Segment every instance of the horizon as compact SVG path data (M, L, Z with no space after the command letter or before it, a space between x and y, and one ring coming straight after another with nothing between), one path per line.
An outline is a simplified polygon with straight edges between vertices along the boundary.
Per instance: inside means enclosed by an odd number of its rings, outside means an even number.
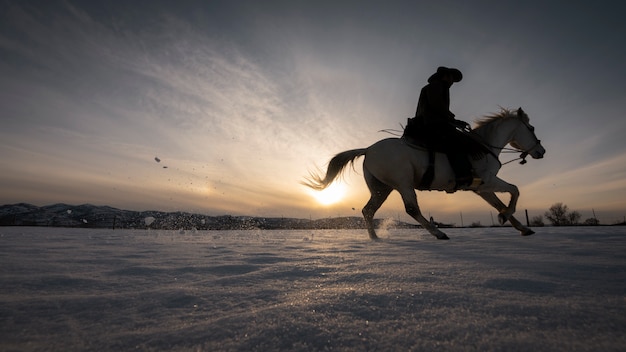
M457 67L465 77L451 88L451 109L459 119L469 122L504 108L523 107L547 151L544 159L504 165L498 176L520 188L520 198L515 216L524 223L526 208L532 220L558 201L581 213L581 221L596 216L604 225L622 221L626 213L626 121L623 114L626 49L620 44L626 25L620 16L626 4L600 7L585 3L561 4L532 1L523 3L442 1L437 3L402 1L362 3L355 1L328 2L248 1L187 2L183 5L154 0L148 7L135 3L65 3L5 1L1 6L4 20L0 21L0 117L3 127L0 131L0 203L63 204L81 203L102 204L120 209L170 211L267 217L318 218L359 215L369 196L361 171L362 158L343 176L341 193L334 199L320 198L298 183L313 169L325 166L332 156L345 150L366 147L389 135L379 132L406 124L406 118L414 114L420 89L438 66ZM473 193L416 192L422 213L438 222L491 225L498 213ZM398 192L394 192L375 216L415 223L404 211ZM498 194L506 204L509 196Z
M254 216L243 214L229 214L225 213L217 214L208 214L200 212L178 210L166 211L155 209L129 209L116 207L104 204L83 203L79 204L55 203L42 205L20 202L22 203L4 204L0 204L0 207L26 205L33 206L40 208L58 206L67 206L68 208L85 206L100 207L106 207L121 211L129 211L141 213L147 213L154 212L168 214L179 212L195 215L211 217L226 217L230 216L238 218L259 218L276 219L280 218L285 219L304 220L308 219L314 221L327 219L350 218L362 218L362 214L338 214L335 216L330 215L325 217L296 217L274 216L264 216L260 215ZM534 216L540 216L544 224L538 227L547 226L588 226L583 222L590 218L594 218L599 221L598 225L605 226L617 225L626 223L626 215L621 219L615 219L609 223L601 221L593 209L590 217L585 216L576 209L567 209L568 212L576 211L580 213L581 217L577 223L569 225L554 225L547 219L545 215L548 211L527 216L530 222ZM440 224L455 227L463 227L467 228L476 227L509 227L512 225L508 222L501 225L496 221L492 212L491 217L491 224L483 223L479 220L463 221L463 211L459 215L460 223L440 221L433 219ZM394 217L384 216L374 216L378 220L388 220L390 219L401 223L420 225L411 218L406 219L402 219L398 216ZM518 213L518 219L525 224L525 216L520 219Z

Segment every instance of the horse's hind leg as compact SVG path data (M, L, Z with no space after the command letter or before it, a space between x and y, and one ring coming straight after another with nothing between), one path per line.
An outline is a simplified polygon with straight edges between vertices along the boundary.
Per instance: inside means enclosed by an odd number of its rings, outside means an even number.
M491 192L480 192L482 193L474 192L482 197L485 201L496 209L500 212L504 211L508 207L499 199L495 193ZM531 229L521 224L512 214L508 219L512 226L518 230L519 230L522 236L528 236L536 233Z
M383 183L372 175L366 168L364 171L364 175L366 182L371 194L371 196L368 202L364 207L362 211L368 230L369 237L373 240L378 240L374 227L374 215L384 202L392 191L393 188Z
M449 237L432 224L422 215L417 202L417 198L414 188L407 188L399 190L404 203L406 212L412 217L434 236L438 239L443 240L448 240Z

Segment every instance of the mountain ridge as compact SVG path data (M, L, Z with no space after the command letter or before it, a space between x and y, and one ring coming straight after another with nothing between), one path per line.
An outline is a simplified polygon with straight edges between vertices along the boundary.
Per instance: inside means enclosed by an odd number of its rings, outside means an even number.
M218 217L180 211L166 212L153 210L143 211L126 210L104 205L100 206L89 204L72 205L61 203L39 206L26 203L0 205L0 226L38 226L61 227L145 229L165 229L170 230L187 229L210 230L289 229L362 229L367 228L362 217L342 217L318 219L282 218L222 215ZM415 228L420 226L389 219L375 219L376 227L384 226L390 228Z

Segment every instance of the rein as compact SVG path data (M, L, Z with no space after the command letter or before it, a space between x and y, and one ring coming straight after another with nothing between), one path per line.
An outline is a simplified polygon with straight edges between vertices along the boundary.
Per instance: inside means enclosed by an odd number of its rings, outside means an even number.
M516 153L521 152L519 157L508 161L504 163L501 165L505 165L518 160L522 160L519 162L522 166L523 165L527 163L526 157L528 156L530 150L534 149L541 141L537 138L535 145L534 145L527 151L520 149L514 148L502 147L502 148L494 146L489 146L496 149L500 149L502 153Z
M522 165L523 165L527 163L526 156L527 158L528 153L526 152L522 152L520 155L520 157L510 160L506 162L502 163L503 166L513 162L521 159L522 160L518 163ZM519 150L510 150L512 151L507 151L511 153L521 151Z

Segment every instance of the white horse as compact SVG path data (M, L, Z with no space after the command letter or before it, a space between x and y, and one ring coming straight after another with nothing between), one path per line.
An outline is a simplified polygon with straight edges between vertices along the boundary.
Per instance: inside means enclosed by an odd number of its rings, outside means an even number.
M329 186L344 169L348 163L353 163L359 156L365 156L363 164L364 177L371 194L369 201L362 210L368 229L369 236L373 240L378 239L374 227L373 216L394 189L400 193L407 213L438 239L447 240L448 236L424 218L418 205L415 189L420 189L419 186L429 165L429 153L424 149L411 145L403 138L390 138L379 141L367 148L350 150L338 154L331 159L324 177L314 173L302 184L317 190L322 190ZM534 234L531 229L523 225L513 216L519 196L519 191L517 187L497 177L498 172L502 165L498 157L508 143L512 146L514 151L522 153L520 157L525 163L526 154L537 160L544 156L545 150L534 132L534 127L530 125L528 116L520 107L516 112L504 108L500 113L488 116L477 122L477 127L472 131L491 152L479 159L471 161L476 174L482 181L481 185L463 186L460 190L473 191L500 212L498 216L500 224L508 221L525 236ZM434 178L429 189L450 192L455 192L455 175L444 153L435 153ZM495 192L510 192L510 201L507 206L496 196Z

